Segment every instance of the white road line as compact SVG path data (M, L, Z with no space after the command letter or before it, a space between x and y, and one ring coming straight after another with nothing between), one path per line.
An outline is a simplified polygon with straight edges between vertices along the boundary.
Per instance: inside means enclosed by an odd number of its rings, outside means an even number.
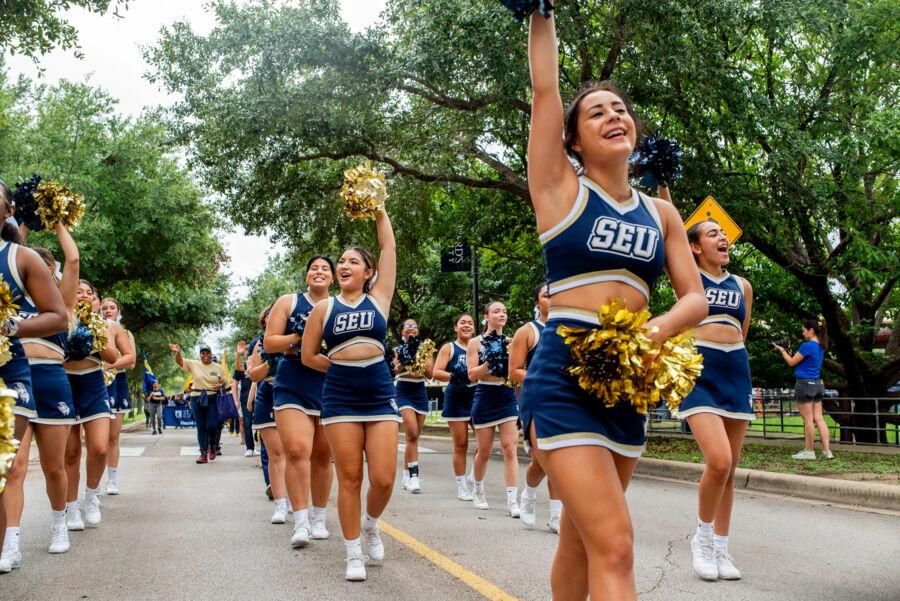
M195 456L199 454L198 448L195 446L182 446L180 452L180 456Z
M434 450L420 445L418 448L419 453L424 454L432 454L438 452ZM398 452L403 453L406 447L405 443L398 443Z

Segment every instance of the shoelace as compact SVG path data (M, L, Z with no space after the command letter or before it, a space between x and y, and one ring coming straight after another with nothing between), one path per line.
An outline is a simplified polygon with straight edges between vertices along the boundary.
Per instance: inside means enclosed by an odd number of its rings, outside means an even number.
M710 542L706 542L701 539L699 545L701 553L702 558L707 561L715 561L715 552L714 545Z

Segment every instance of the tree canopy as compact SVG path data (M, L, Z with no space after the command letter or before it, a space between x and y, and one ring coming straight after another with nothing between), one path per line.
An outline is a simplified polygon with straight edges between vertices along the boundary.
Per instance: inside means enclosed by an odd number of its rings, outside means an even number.
M305 0L292 5L214 3L218 24L209 35L199 35L182 22L168 28L147 55L155 80L183 97L170 116L179 140L190 145L193 163L205 181L222 196L222 211L253 232L269 227L296 252L332 251L355 240L371 242L370 231L341 217L336 194L344 168L367 158L389 170L401 261L397 312L414 312L426 327L434 306L465 308L468 284L441 289L436 259L439 248L465 238L481 246L488 294L509 298L518 319L527 315L531 285L541 279L543 270L524 173L530 111L525 29L494 0L389 1L380 21L364 32L354 34L340 18L336 0ZM745 230L734 269L749 277L758 293L752 337L758 342L798 334L800 318L823 317L831 334L832 372L852 396L880 395L900 377L900 325L896 283L900 273L897 181L900 112L896 100L900 78L896 52L900 6L894 1L715 0L625 1L560 3L557 14L561 54L561 90L567 99L590 80L613 78L629 93L652 132L675 139L684 150L684 176L671 188L676 204L685 217L702 198L712 193ZM753 364L776 360L759 344L751 347ZM876 333L891 329L886 352L875 352Z

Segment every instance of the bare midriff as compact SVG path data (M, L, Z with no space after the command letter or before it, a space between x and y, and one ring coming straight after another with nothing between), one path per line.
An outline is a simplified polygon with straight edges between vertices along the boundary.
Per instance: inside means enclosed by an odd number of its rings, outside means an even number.
M703 325L697 327L694 332L695 339L722 344L736 344L743 343L743 333L733 326L722 323L712 323Z
M84 358L86 359L67 361L64 364L64 369L69 370L78 371L96 368L101 366L96 361L89 358Z
M581 309L597 313L601 306L608 304L615 299L623 300L630 311L637 311L647 306L647 299L639 290L628 284L620 282L604 282L600 283L589 284L555 293L550 298L550 309L567 307Z
M354 344L335 353L328 358L333 361L363 361L381 356L384 357L384 351L374 344L366 342L362 342Z
M34 359L45 359L57 361L61 361L64 357L61 353L38 343L23 343L23 347L25 352L26 357Z

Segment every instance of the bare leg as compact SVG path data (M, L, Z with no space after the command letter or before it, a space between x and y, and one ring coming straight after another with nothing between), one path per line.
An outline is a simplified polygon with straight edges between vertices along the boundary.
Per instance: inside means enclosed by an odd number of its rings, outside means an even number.
M405 466L418 461L418 444L421 428L418 414L411 409L402 409L401 412L405 436L405 447L404 454ZM420 416L423 418L421 423L424 423L424 416Z
M449 425L453 442L453 446L452 465L455 476L460 477L465 476L468 450L468 422L464 421L449 421Z
M360 496L363 472L363 454L366 438L365 424L349 422L331 424L324 427L334 456L338 482L338 513L343 535L346 540L353 540L360 537L360 526L361 504Z
M745 420L735 420L727 418L723 420L731 449L732 463L728 478L714 521L714 533L721 536L728 536L734 500L734 474L740 459L742 449L748 425Z
M103 473L107 465L109 442L109 434L110 424L113 420L103 417L86 422L82 425L85 431L86 465L86 488L95 489L99 488Z
M63 511L66 505L67 481L65 466L65 451L71 425L64 425L34 424L35 437L39 451L40 461L46 484L46 489L52 511Z
M822 402L814 402L810 403L812 410L813 420L819 431L822 444L823 451L830 451L830 434L823 413L823 409Z
M494 435L494 426L475 429L478 449L473 460L473 473L475 481L480 481L484 480L490 455L492 451Z
M66 498L67 502L73 502L77 501L80 481L80 466L82 451L82 428L80 424L76 424L71 427L66 444L65 455L65 466L67 481L67 494Z
M315 430L311 460L311 491L312 503L314 507L322 508L326 507L330 496L334 477L334 469L332 463L332 453L323 427L317 423Z
M814 451L814 446L815 426L813 414L813 405L816 403L808 402L798 403L799 411L803 420L804 432L805 449L809 451Z
M19 527L24 507L24 482L27 472L32 436L32 428L27 424L25 430L20 439L20 444L12 465L7 475L7 480L3 498L5 510L9 527Z
M716 518L727 484L731 477L733 467L736 463L732 456L732 449L723 418L712 413L701 413L688 417L687 420L704 457L704 470L700 480L698 491L698 516L701 521L711 523Z
M366 513L373 518L380 517L387 505L392 495L396 471L396 459L398 444L398 435L399 427L397 423L392 421L384 421L365 424L365 453L369 486L366 501Z
M500 435L500 439L504 462L504 479L507 487L513 487L517 486L518 476L518 459L517 452L518 430L515 421L509 421L500 424L498 427Z
M277 429L269 427L258 430L263 439L268 455L269 460L268 467L270 482L274 499L282 499L286 498L285 474L285 456L282 444Z
M310 463L316 426L314 419L300 410L290 409L275 410L276 430L281 442L284 454L284 479L287 492L294 511L307 509L310 489L310 478L311 468ZM273 495L276 490L273 484Z
M107 455L107 467L118 468L120 453L120 437L125 415L121 413L116 413L110 421L109 428L109 439Z

